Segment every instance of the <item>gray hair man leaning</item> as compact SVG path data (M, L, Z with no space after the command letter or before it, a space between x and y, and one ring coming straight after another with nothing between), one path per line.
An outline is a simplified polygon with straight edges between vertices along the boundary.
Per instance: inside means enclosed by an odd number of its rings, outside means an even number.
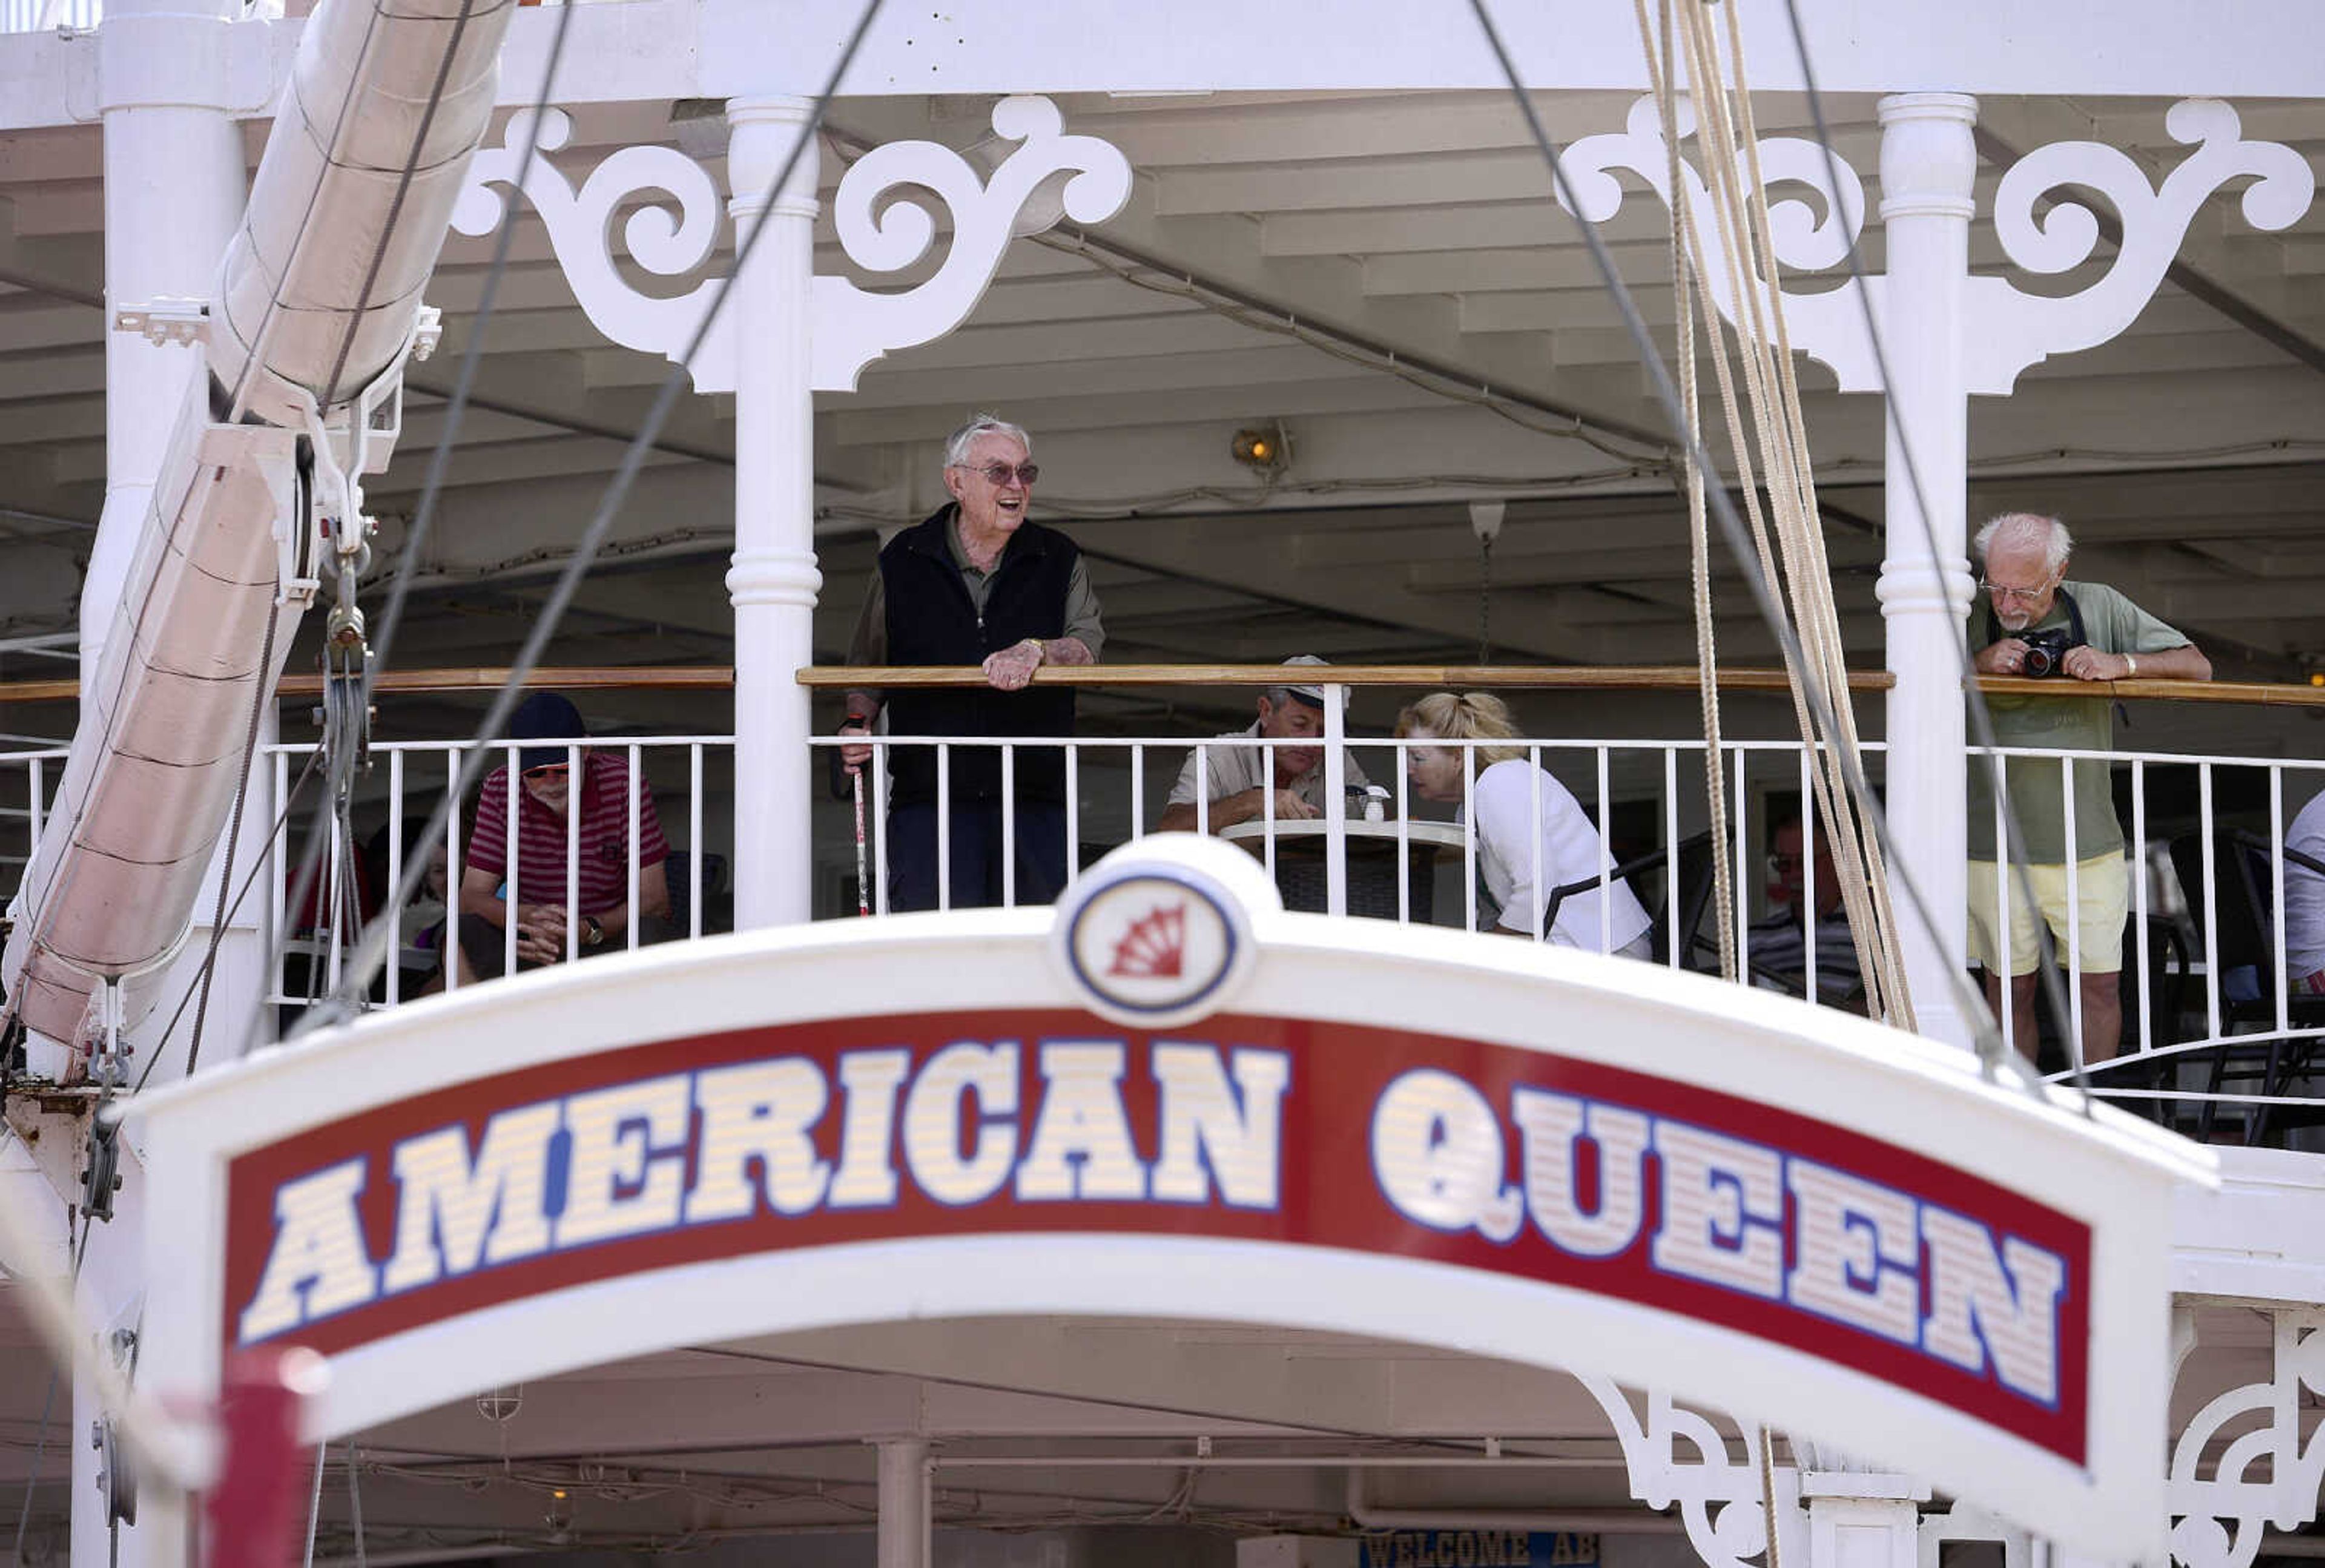
M2080 682L2210 679L2210 662L2187 638L2105 584L2066 580L2072 537L2059 518L2009 512L1989 520L1975 539L1983 565L1980 602L1972 608L1969 642L1980 673ZM2007 766L2007 788L2037 905L2063 963L2072 941L2079 946L2084 1061L2113 1057L2121 1033L2120 970L2130 876L2107 765L2087 760L2072 766L2074 842L2070 846L2059 760L2021 759ZM2000 1016L2002 974L2009 974L2014 1039L2031 1056L2035 1044L2033 1005L2040 944L2034 923L2012 881L2007 935L1997 940L1998 874L1990 771L1985 758L1975 758L1968 777L1970 958L1987 970L1989 1001ZM2112 748L2112 703L2085 697L1995 693L1987 699L1998 743L2005 747L2098 752ZM2074 908L2069 905L2069 865L2074 868Z

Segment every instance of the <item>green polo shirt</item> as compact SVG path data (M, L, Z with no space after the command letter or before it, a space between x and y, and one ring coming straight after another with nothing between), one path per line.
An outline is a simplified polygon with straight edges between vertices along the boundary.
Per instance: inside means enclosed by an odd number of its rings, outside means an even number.
M2112 749L2114 702L2096 696L2051 697L1989 695L1987 700L1998 744L2005 747L2099 751ZM2093 647L2110 654L2149 654L2187 645L2191 639L2145 612L2118 591L2099 583L2063 582L2081 612L2086 641ZM2065 810L2059 760L2011 758L2007 765L2008 792L2030 864L2065 864ZM2115 811L2109 763L2086 759L2072 764L2077 862L2121 849L2126 841ZM1976 755L1968 760L1967 838L1971 859L1995 860L1995 817L1988 758ZM1987 605L1981 595L1968 626L1974 651L1988 645ZM2068 627L2071 623L2064 599L2057 599L2048 616L2029 630ZM2063 686L2080 684L2064 674L2052 677Z

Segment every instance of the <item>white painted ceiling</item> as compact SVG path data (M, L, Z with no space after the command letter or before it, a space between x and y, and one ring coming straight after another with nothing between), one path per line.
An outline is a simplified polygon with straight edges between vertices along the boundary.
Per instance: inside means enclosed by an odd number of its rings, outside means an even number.
M816 459L825 589L816 642L824 659L841 654L880 524L913 520L934 501L940 439L972 408L991 408L1032 428L1045 473L1036 500L1098 559L1113 660L1275 659L1292 652L1427 663L1474 658L1484 610L1497 660L1676 663L1692 658L1684 515L1662 472L1566 435L1577 418L1635 455L1664 427L1620 321L1506 97L1473 93L1063 97L1067 129L1113 140L1136 171L1129 209L1089 235L1016 241L995 286L961 331L874 365L856 394L819 397ZM2030 369L2014 396L1972 402L1969 510L2055 509L2079 530L2078 573L2111 580L2215 651L2226 672L2297 679L2325 645L2325 551L2318 488L2325 460L2325 202L2288 232L2256 234L2229 191L2208 203L2181 254L2182 271L2117 342ZM398 460L371 488L394 563L462 353L482 339L479 400L458 429L448 490L403 664L503 663L669 366L606 341L575 306L541 225L526 215L490 322L477 313L493 241L453 237L430 297L447 311L444 350L415 373ZM69 626L75 555L85 555L104 486L100 132L95 125L14 133L0 144L0 637ZM613 561L590 581L551 656L557 663L726 663L731 653L721 578L731 537L732 399L686 397L625 514ZM1883 551L1881 403L1802 369L1848 645L1867 667L1881 658L1873 578ZM2012 151L2074 137L2122 146L2158 180L2179 160L2160 100L1989 98L1981 105L1983 205ZM823 148L825 194L865 145L911 135L966 146L987 134L987 97L846 98ZM718 153L716 105L585 105L560 166L579 178L619 145L658 141ZM1621 269L1666 345L1672 312L1662 207L1640 189L1606 230ZM2240 104L2247 131L2325 161L2325 102ZM1879 199L1872 99L1834 96L1821 106L1839 148ZM1723 657L1765 663L1773 650L1725 561L1717 593ZM1627 96L1568 92L1538 98L1560 138L1620 128ZM1294 460L1271 485L1228 456L1237 428L1282 421ZM1813 135L1805 98L1769 93L1757 101L1763 134ZM1463 502L1506 497L1509 516L1487 571ZM1983 216L1971 247L1981 271L2005 265ZM1402 369L1413 359L1459 374L1464 385ZM1882 266L1878 221L1866 233L1866 264ZM2041 287L2087 284L2104 260ZM9 659L0 678L49 673ZM820 270L849 264L826 242Z

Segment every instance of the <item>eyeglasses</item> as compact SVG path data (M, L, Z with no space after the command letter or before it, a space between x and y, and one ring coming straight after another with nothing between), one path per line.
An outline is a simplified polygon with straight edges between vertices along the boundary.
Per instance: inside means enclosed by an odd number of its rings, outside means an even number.
M997 461L980 466L959 463L955 467L980 473L990 483L996 487L1006 486L1014 476L1018 482L1029 487L1037 482L1041 470L1037 465L1030 461L1014 466Z
M1800 872L1804 863L1803 857L1798 854L1770 853L1766 858L1766 869L1771 876L1781 876Z
M554 780L562 781L569 777L570 766L565 763L556 763L538 765L523 769L522 775L526 781L539 783Z
M1983 589L1998 600L2032 603L2037 600L2054 585L2047 583L2030 588L2010 587L1982 579L1979 584Z

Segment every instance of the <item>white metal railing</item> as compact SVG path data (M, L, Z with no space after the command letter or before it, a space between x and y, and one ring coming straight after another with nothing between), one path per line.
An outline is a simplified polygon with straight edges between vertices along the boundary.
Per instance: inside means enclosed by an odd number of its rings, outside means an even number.
M446 856L444 895L431 902L443 910L431 943L416 947L403 940L411 912L400 910L397 951L374 988L375 1000L395 1005L412 983L456 990L463 982L460 891L469 847L462 833L486 778L496 767L508 770L500 855L505 873L496 890L501 973L521 969L519 907L542 902L525 898L526 861L520 850L520 754L545 744L500 741L479 747L470 742L411 742L374 745L368 784L384 794L359 819L385 837L377 887L366 887L354 871L362 847L345 843L339 824L326 816L320 829L324 840L308 896L292 910L314 816L315 787L299 788L312 746L283 745L267 748L264 790L255 791L247 812L284 829L269 845L271 903L265 926L287 959L275 971L266 1001L284 1007L303 1005L338 988L355 934L405 876L407 824L423 821L474 750L490 752L464 809L448 816L438 847ZM623 844L624 931L606 951L634 949L653 939L638 917L643 867L638 851L649 812L683 863L678 885L666 886L673 907L683 906L681 938L704 935L711 858L705 853L706 765L730 763L733 743L727 736L643 738L601 738L562 745L570 780L581 780L585 755L609 755L622 759L625 778L618 832ZM561 882L565 960L583 956L585 918L606 911L582 903L582 858L603 856L603 847L583 843L584 812L566 812ZM683 802L683 831L668 819L662 802ZM349 900L360 897L375 907L353 909Z
M2325 930L2291 930L2287 886L2325 877L2285 841L2297 808L2325 789L2325 761L2003 747L1998 754L2005 784L2012 766L2056 762L2065 843L2076 843L2075 776L2080 769L2099 767L2128 786L2131 809L2123 825L2130 877L2126 948L2118 984L2125 999L2122 1048L2112 1060L2092 1063L2094 1091L2113 1099L2176 1104L2208 1136L2224 1113L2243 1122L2248 1137L2262 1131L2265 1106L2325 1102L2304 1091L2325 1036L2325 997L2308 994L2294 953L2325 946ZM2067 973L2080 973L2084 964L2080 929L2071 922L2058 958ZM2066 988L2072 1035L2083 1036L2082 991L2070 982ZM2005 868L1988 921L1998 930L2013 889ZM2080 907L2080 876L2070 853L2065 867L2068 907ZM2003 1008L2005 1034L2015 1043L2012 1008ZM2193 801L2172 798L2192 785Z
M1351 830L1394 847L1399 863L1445 841L1451 818L1422 814L1404 759L1417 747L1464 751L1514 747L1531 763L1528 803L1537 821L1549 791L1570 793L1596 826L1598 865L1581 868L1550 864L1540 833L1531 836L1523 865L1526 886L1541 892L1607 875L1642 849L1655 861L1662 908L1682 903L1681 858L1672 851L1702 832L1702 740L1349 740L1348 752L1389 754L1393 776L1383 821L1366 822L1360 803L1326 794L1320 817L1327 856L1344 856ZM1320 739L1227 736L1195 739L1181 737L1002 742L885 736L811 738L819 749L870 745L866 812L871 914L891 913L887 881L894 862L887 830L890 758L905 751L934 751L938 789L937 908L967 905L951 886L949 780L956 751L1000 749L1005 780L1024 751L1063 752L1065 839L1069 846L1120 842L1153 831L1162 804L1152 798L1150 764L1193 758L1195 778L1206 778L1211 754L1223 750L1320 749ZM1738 799L1750 787L1805 795L1811 787L1808 749L1796 741L1728 741L1722 746L1723 767ZM1477 897L1481 849L1474 832L1450 836L1462 889L1460 920L1432 919L1472 930L1490 929ZM1279 818L1273 792L1265 792L1249 843L1270 874L1283 880L1285 844L1293 832L1311 830ZM1125 775L1109 820L1094 825L1084 821L1085 774L1096 766ZM1612 824L1616 807L1652 803L1656 828L1652 844L1617 844ZM1749 926L1753 912L1750 839L1731 839L1739 926ZM1002 810L1004 905L1014 905L1015 812ZM1398 875L1394 909L1375 912L1403 923L1418 920L1410 877ZM1662 944L1661 960L1679 968L1690 963L1688 932ZM1211 830L1209 803L1199 790L1193 803L1197 831ZM1477 767L1466 768L1461 817L1469 818ZM1342 905L1318 904L1319 913L1355 913ZM1813 987L1817 960L1811 951L1804 979ZM1616 946L1601 920L1600 948Z
M2096 1091L2128 1103L2160 1102L2208 1132L2224 1116L2257 1137L2265 1108L2313 1103L2309 1066L2325 1037L2325 997L2309 997L2290 953L2325 944L2325 934L2288 930L2287 886L2324 876L2281 851L2296 808L2325 788L2325 761L2005 748L2003 770L2060 762L2061 816L2073 842L2076 770L2100 766L2130 798L2123 824L2131 871L2121 1054L2093 1068ZM1570 897L1590 897L1619 868L1651 915L1655 962L1716 971L1708 890L1713 853L1729 858L1740 956L1755 982L1831 999L1812 920L1778 959L1755 954L1760 853L1774 814L1814 818L1809 751L1796 741L1727 742L1722 772L1745 828L1717 847L1703 831L1702 740L1522 740L1534 815L1551 789L1569 791L1595 826L1595 865L1551 864L1538 832L1512 865L1539 892L1564 878ZM1496 919L1480 896L1478 836L1421 805L1405 764L1415 745L1462 749L1495 743L1355 738L1342 756L1371 763L1386 796L1382 821L1365 821L1362 798L1327 797L1316 823L1285 821L1271 792L1239 836L1295 901L1329 912L1485 929ZM1168 783L1190 756L1200 781L1218 748L1320 747L1320 739L1159 737L1000 743L1005 781L1028 747L1063 752L1062 830L1070 877L1084 853L1153 831ZM635 847L648 789L683 868L671 877L677 939L704 935L717 847L732 842L725 808L705 814L732 773L728 737L591 740L586 749L619 756L632 784L623 836ZM258 874L267 943L290 954L269 979L267 1001L294 1007L341 979L361 889L349 872L361 849L328 827L312 906L292 910L290 896L318 793L310 782ZM375 897L404 876L407 831L454 778L468 743L413 742L375 746L357 820L358 836L385 835ZM889 761L910 748L933 749L938 775L936 904L968 903L950 883L951 808L942 787L965 741L878 736L866 779L865 903L875 914L890 910ZM0 866L21 867L51 808L65 753L48 750L0 756ZM402 944L375 997L397 1003L459 948L458 892L467 846L455 830L443 840L451 906L429 951ZM311 747L268 747L245 815L264 824L282 819ZM852 812L820 828L826 916L855 909L843 886ZM567 819L565 958L579 953L581 827L578 812ZM1001 903L1017 903L1015 812L1001 810ZM513 812L503 848L509 905L527 901ZM2061 1038L2084 1034L2082 991L2070 983ZM1801 886L1813 903L1818 840L1802 832ZM2085 968L2080 931L2070 927L2059 957L2070 975ZM520 968L514 921L499 931L501 969ZM622 869L628 907L636 908L641 869L634 849ZM1613 923L1597 921L1600 951L1620 947ZM517 742L494 742L487 769L514 755ZM2005 1007L2005 1038L2034 1055ZM634 921L611 947L650 940ZM1463 818L1475 791L1475 767L1465 770ZM458 961L443 964L442 986L461 983ZM826 751L850 742L816 736L810 746ZM1198 791L1196 826L1214 825ZM2069 866L2070 904L2083 891ZM1341 876L1312 875L1338 860ZM1352 854L1368 868L1351 879Z
M2075 842L2077 773L2096 766L2129 787L2131 808L2123 827L2130 874L2127 955L2084 953L2081 931L2071 922L2055 956L2065 975L2111 974L2124 1001L2121 1048L2110 1062L2093 1062L2095 1092L2128 1102L2167 1101L2208 1133L2224 1113L2259 1131L2259 1107L2302 1103L2313 1053L2325 1044L2325 997L2305 998L2289 957L2303 933L2287 932L2286 878L2324 876L2282 851L2293 808L2325 787L2325 761L2001 748L2005 792L2011 766L2057 764L2064 838ZM1655 910L1655 960L1669 966L1716 970L1707 903L1708 849L1682 869L1683 850L1701 828L1701 740L1543 740L1521 742L1534 767L1532 804L1556 777L1597 823L1601 866L1633 856L1632 882ZM1740 964L1755 982L1823 997L1820 946L1811 921L1782 955L1799 968L1776 970L1755 957L1755 830L1766 830L1769 813L1748 803L1778 792L1796 797L1804 823L1815 821L1809 751L1796 740L1724 744L1728 793L1747 821L1719 851L1730 857ZM1218 748L1316 747L1320 741L1228 738L1078 740L1064 746L1066 843L1114 842L1151 830L1160 805L1150 799L1149 760L1194 756L1194 777L1208 778L1209 754ZM1402 922L1420 918L1407 867L1416 847L1416 815L1403 759L1415 744L1469 750L1496 742L1350 740L1352 753L1388 752L1397 772L1391 822L1353 829L1345 797L1325 796L1326 855L1344 857L1351 830L1388 840L1395 851L1394 908L1370 911ZM907 749L934 749L941 803L955 753L977 742L885 737L875 739L866 814L873 913L888 913L887 762ZM2032 1059L2086 1037L2082 988L2069 980L2066 1014L2040 1041L2021 1039L2013 1008L1999 1009L2005 1041ZM1433 921L1481 930L1478 838L1471 831L1459 837L1459 916L1432 911ZM1127 775L1119 814L1092 834L1082 821L1085 772L1099 766ZM1279 822L1271 793L1264 794L1254 849L1282 883L1282 850L1299 825ZM1616 807L1645 804L1657 826L1651 841L1616 845L1612 828ZM963 904L950 885L949 810L939 804L937 905ZM1014 903L1014 821L1003 812L1003 903ZM1803 831L1802 886L1814 900L1816 833ZM2002 932L2014 869L2004 856L1993 928ZM2079 907L2081 877L2070 855L2065 868L2068 907ZM1017 752L1054 743L1000 741L1005 779ZM1550 873L1536 837L1529 884L1539 890ZM1196 827L1209 831L1208 803L1197 799ZM1345 880L1328 879L1323 897L1341 899ZM820 748L866 742L817 737ZM1356 913L1342 901L1317 905L1335 914ZM1598 923L1602 951L1613 943L1604 920ZM1594 873L1555 868L1574 883ZM1900 920L1915 919L1901 896Z

